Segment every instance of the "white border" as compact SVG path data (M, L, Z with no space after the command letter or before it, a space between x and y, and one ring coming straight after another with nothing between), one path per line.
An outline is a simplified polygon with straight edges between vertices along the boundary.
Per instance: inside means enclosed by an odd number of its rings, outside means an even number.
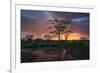
M96 61L95 56L96 58L95 53L95 14L94 16L95 12L94 8L90 8L80 7L79 8L76 6L72 7L74 6L70 7L72 6L54 6L38 5L30 5L24 4L26 5L22 4L16 4L14 8L12 9L14 9L12 15L12 28L11 26L12 30L12 45L11 54L12 52L11 57L12 55L11 60L11 71L14 72L25 71L23 72L28 71L39 71L55 69L61 69L74 68L78 67L77 68L83 67L94 66L95 64L95 59ZM55 11L71 12L84 12L88 13L86 12L90 13L90 60L86 60L74 61L65 61L61 62L63 61L57 62L43 62L39 63L41 62L37 63L25 63L21 64L20 61L20 9L35 10L44 10L53 11L57 10Z

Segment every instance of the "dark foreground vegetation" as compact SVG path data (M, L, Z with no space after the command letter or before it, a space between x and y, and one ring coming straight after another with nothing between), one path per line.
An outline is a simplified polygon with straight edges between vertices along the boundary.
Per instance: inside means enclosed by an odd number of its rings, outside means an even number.
M39 40L33 40L29 41L21 40L21 63L34 62L40 62L55 61L60 61L75 60L89 60L89 40L82 40L70 41L60 40L62 41L52 40L41 40L37 39Z

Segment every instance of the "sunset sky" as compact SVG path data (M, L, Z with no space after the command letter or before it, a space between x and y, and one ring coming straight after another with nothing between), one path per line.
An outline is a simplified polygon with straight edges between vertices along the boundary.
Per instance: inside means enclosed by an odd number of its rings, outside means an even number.
M84 38L83 37L87 39L89 39L89 13L85 13L73 12L64 12L48 11L44 11L28 10L21 10L21 38L23 38L27 35L32 34L30 35L34 35L34 38L40 38L44 39L44 37L42 36L49 34L49 30L46 29L51 25L46 23L48 23L48 20L58 17L56 18L62 18L66 20L69 19L67 20L72 20L72 29L73 33L70 34L68 38L68 40L80 40L80 38ZM57 40L57 38L53 38L51 39ZM62 39L64 39L63 36L62 34Z

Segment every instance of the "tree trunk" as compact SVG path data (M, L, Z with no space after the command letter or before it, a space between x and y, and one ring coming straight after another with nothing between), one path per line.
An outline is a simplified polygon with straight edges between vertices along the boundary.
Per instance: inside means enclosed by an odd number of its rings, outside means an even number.
M60 40L60 35L58 35L58 39L60 42L61 38Z
M66 33L65 36L65 40L68 40L68 35L70 34Z

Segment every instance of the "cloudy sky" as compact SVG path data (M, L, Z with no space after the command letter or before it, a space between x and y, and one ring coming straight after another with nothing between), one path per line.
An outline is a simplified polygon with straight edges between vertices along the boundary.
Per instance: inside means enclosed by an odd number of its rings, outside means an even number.
M69 19L67 20L72 20L72 29L73 33L69 35L69 38L67 39L72 40L76 40L74 39L78 40L83 37L87 38L88 40L89 38L89 13L85 13L73 12L64 12L48 11L44 11L28 10L21 10L21 36L22 38L26 36L27 35L31 34L34 35L34 38L43 38L44 35L49 34L48 32L50 32L46 29L48 28L50 24L46 24L48 23L48 20L53 19L57 17L58 18L62 18L66 20Z

